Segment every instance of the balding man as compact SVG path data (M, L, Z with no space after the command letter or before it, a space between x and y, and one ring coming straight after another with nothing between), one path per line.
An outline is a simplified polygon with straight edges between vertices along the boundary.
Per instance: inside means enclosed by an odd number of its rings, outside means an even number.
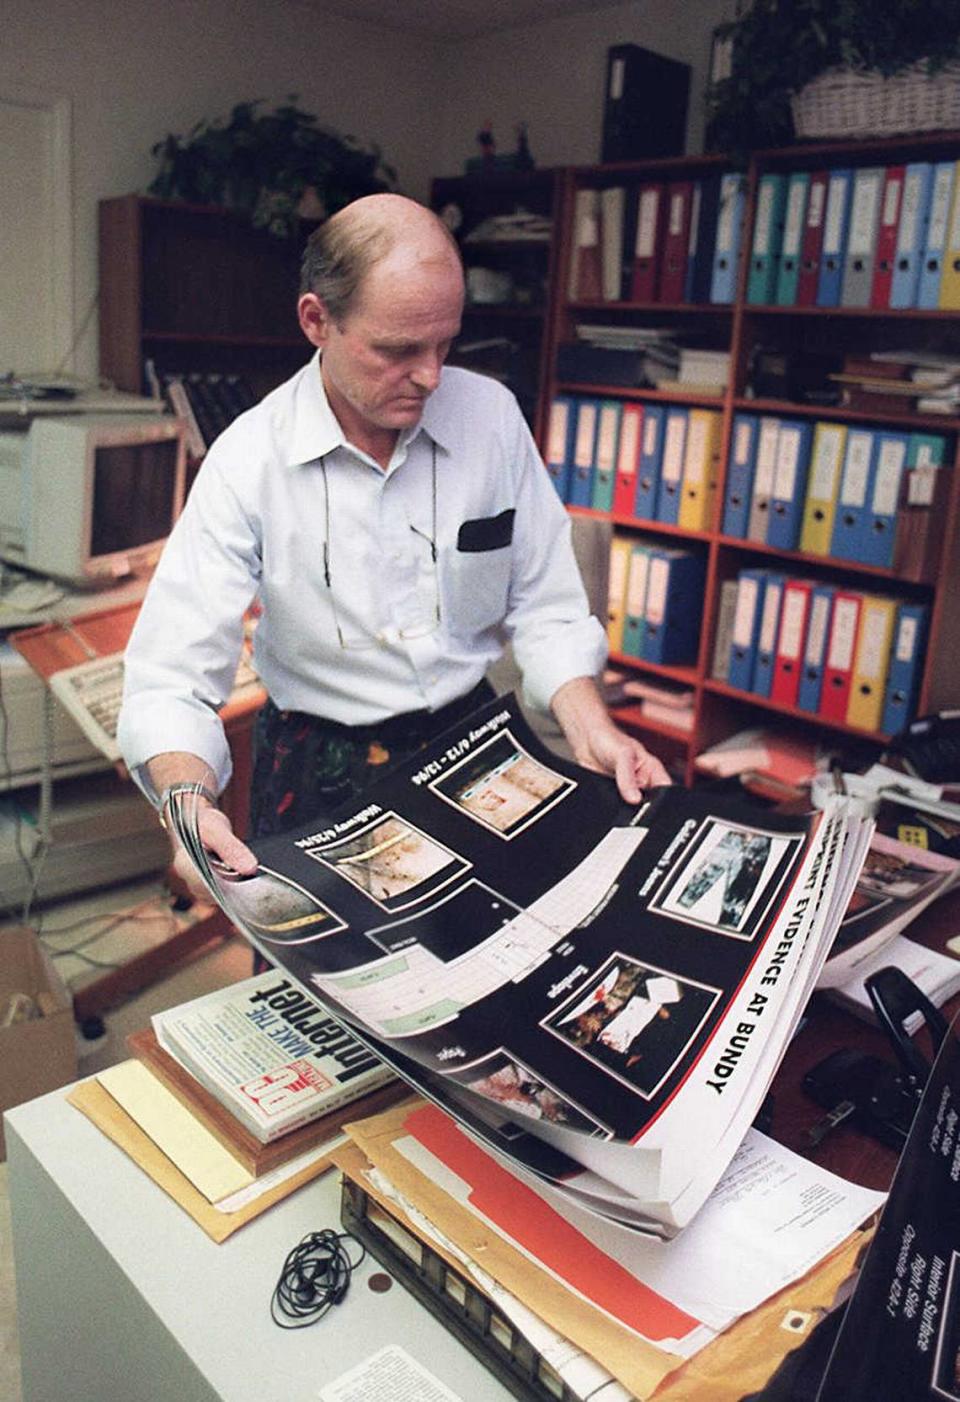
M217 710L229 693L242 641L242 616L255 595L261 606L254 661L270 698L259 715L251 808L253 836L306 824L320 809L356 796L385 763L402 760L492 695L483 674L511 638L531 704L553 711L581 764L613 776L628 802L668 778L660 762L613 724L593 680L606 658L603 628L589 613L570 544L568 522L512 395L491 379L443 365L461 321L464 290L459 254L446 228L428 209L401 196L383 193L357 200L317 228L306 249L298 310L301 329L317 352L306 366L228 428L210 448L152 582L128 650L120 742L128 767L161 810L169 786L194 781L204 785L199 828L207 849L243 873L257 864L215 803L230 774L230 758Z

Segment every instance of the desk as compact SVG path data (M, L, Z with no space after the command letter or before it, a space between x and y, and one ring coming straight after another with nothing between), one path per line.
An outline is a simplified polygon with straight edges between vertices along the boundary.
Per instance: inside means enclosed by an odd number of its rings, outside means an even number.
M50 622L11 634L11 644L45 682L55 672L87 660L89 656L115 654L125 649L141 606L139 601L74 616L68 624ZM228 919L218 908L207 917L75 992L73 1009L78 1020L96 1016L136 990L147 985L174 962L233 932ZM237 833L246 833L249 816L249 792L252 775L252 735L256 715L266 696L262 688L254 687L224 705L221 714L232 757L233 775L220 800Z
M334 1379L387 1343L398 1343L466 1402L504 1402L511 1394L397 1283L386 1295L372 1294L366 1282L378 1266L368 1263L356 1274L347 1301L316 1326L297 1332L281 1332L268 1318L269 1297L285 1255L307 1231L339 1223L338 1175L329 1174L255 1220L218 1247L58 1092L9 1111L6 1124L23 1364L24 1402L73 1397L80 1402L156 1402L160 1397L200 1402L315 1402L322 1382ZM834 1046L854 1042L884 1054L884 1038L848 1014L814 998L808 1024L791 1045L775 1084L774 1134L803 1153L806 1131L822 1114L798 1089L803 1073ZM896 1161L895 1153L843 1126L824 1139L812 1156L837 1172L875 1188L888 1186ZM960 921L959 891L948 896L922 915L911 936L940 946Z
M507 1402L513 1395L397 1282L386 1294L371 1293L367 1280L382 1267L368 1260L354 1276L347 1300L314 1327L282 1332L269 1318L269 1300L286 1253L308 1232L339 1223L339 1175L330 1173L256 1219L219 1246L208 1239L196 1225L58 1092L11 1110L5 1120L18 1294L24 1402L94 1402L316 1402L319 1388L390 1342L400 1345L465 1402Z

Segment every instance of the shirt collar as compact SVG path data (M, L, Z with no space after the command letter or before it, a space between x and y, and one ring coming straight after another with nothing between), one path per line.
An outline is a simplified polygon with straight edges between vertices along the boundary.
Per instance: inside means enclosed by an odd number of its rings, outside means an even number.
M346 443L342 429L328 402L320 372L320 352L318 349L301 372L294 390L294 410L289 461L289 466L297 466L312 462ZM425 403L420 422L411 430L405 430L399 441L411 443L422 430L443 450L449 451L454 437L453 416L446 406L442 376L441 384Z

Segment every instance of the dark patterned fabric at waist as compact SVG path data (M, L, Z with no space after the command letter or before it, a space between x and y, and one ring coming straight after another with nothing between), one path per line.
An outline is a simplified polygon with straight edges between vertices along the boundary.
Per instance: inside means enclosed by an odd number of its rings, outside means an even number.
M356 741L378 740L386 744L409 744L432 738L494 697L495 691L485 679L467 694L434 711L420 710L387 717L377 722L354 726L307 713L288 711L278 712L282 719L296 726L305 725L332 735L341 734ZM268 700L267 705L272 707L273 703Z

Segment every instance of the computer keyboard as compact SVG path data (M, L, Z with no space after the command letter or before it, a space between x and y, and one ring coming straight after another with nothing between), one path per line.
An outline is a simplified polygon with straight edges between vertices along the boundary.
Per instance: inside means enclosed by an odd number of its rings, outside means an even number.
M123 688L123 654L117 653L102 655L55 673L48 679L51 690L94 746L115 763L121 757L116 735ZM235 676L233 696L260 682L245 649Z

